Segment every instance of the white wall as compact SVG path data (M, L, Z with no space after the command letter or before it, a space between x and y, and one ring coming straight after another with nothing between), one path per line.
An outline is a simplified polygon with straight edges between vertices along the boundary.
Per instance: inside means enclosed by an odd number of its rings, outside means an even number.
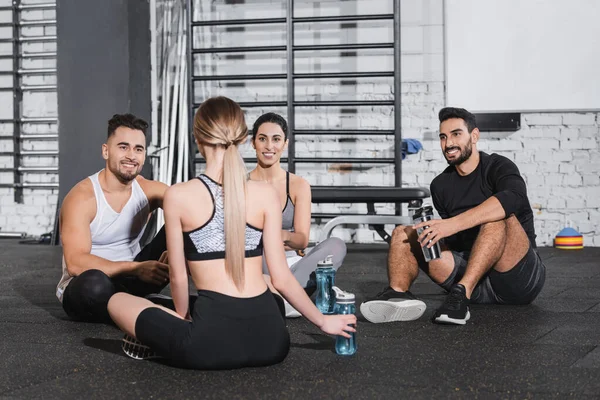
M600 1L590 0L445 0L446 63L447 97L449 102L462 104L473 111L489 112L502 111L531 112L585 110L600 110L600 80L597 75L600 68L600 52L592 50L600 48Z

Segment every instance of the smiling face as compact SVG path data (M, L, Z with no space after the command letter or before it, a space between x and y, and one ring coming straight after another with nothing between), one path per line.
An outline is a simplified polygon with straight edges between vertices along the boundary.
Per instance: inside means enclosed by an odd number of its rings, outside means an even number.
M278 162L288 143L282 129L277 123L266 122L261 124L257 132L255 132L252 143L253 146L256 151L256 154L259 164L264 167L268 167Z
M123 183L131 181L137 177L141 171L145 160L146 150L145 146L146 138L142 131L122 126L119 126L102 147L103 157L106 161L106 168Z
M460 118L451 118L444 121L440 124L440 145L445 158L450 166L457 166L468 160L472 156L473 148L478 141L479 131L475 127L470 134L464 120Z

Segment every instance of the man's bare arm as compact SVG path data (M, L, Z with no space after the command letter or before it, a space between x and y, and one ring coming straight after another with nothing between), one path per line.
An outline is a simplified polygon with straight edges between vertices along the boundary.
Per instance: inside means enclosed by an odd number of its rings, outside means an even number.
M501 203L495 196L491 196L481 204L454 217L445 219L435 219L419 223L414 226L414 229L425 228L419 236L418 239L422 246L431 247L440 240L453 235L457 233L486 223L498 221L506 218L506 213Z
M96 214L96 204L91 185L84 181L73 188L65 198L60 212L60 233L65 261L69 274L76 277L88 269L96 269L102 271L110 277L122 274L134 273L136 262L113 262L91 254L91 239L90 224Z
M148 199L150 206L150 212L152 212L158 208L163 208L163 202L166 190L169 189L167 185L159 181L155 181L146 179L140 176L138 176L137 180L145 194Z

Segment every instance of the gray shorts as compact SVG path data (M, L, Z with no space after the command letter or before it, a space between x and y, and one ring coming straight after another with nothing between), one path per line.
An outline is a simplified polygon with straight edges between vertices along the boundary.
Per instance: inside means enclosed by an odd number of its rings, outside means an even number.
M525 256L519 261L515 267L505 273L492 270L482 278L475 288L471 296L471 303L478 304L511 304L515 305L531 303L541 291L545 282L545 273L546 269L536 250L530 246ZM454 259L454 269L446 281L439 285L449 292L454 284L458 283L465 273L470 253L469 251L452 251Z

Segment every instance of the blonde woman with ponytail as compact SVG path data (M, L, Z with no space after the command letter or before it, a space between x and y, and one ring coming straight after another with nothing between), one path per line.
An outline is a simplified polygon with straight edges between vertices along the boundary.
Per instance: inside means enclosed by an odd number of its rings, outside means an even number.
M269 183L249 181L237 146L246 140L248 132L243 113L238 104L225 97L215 97L205 101L197 111L194 120L194 136L200 152L206 160L205 173L190 181L172 186L165 195L164 205L171 288L175 311L157 305L147 300L119 292L110 299L108 307L111 317L121 329L141 342L139 349L152 350L157 355L180 367L200 369L225 369L271 365L281 362L289 351L289 337L282 314L282 299L269 290L262 273L262 257L266 258L273 287L309 320L327 334L347 336L355 331L356 317L352 315L323 316L314 305L287 266L281 234L282 219L281 206L276 190ZM188 296L187 268L198 291L197 300L191 303Z

